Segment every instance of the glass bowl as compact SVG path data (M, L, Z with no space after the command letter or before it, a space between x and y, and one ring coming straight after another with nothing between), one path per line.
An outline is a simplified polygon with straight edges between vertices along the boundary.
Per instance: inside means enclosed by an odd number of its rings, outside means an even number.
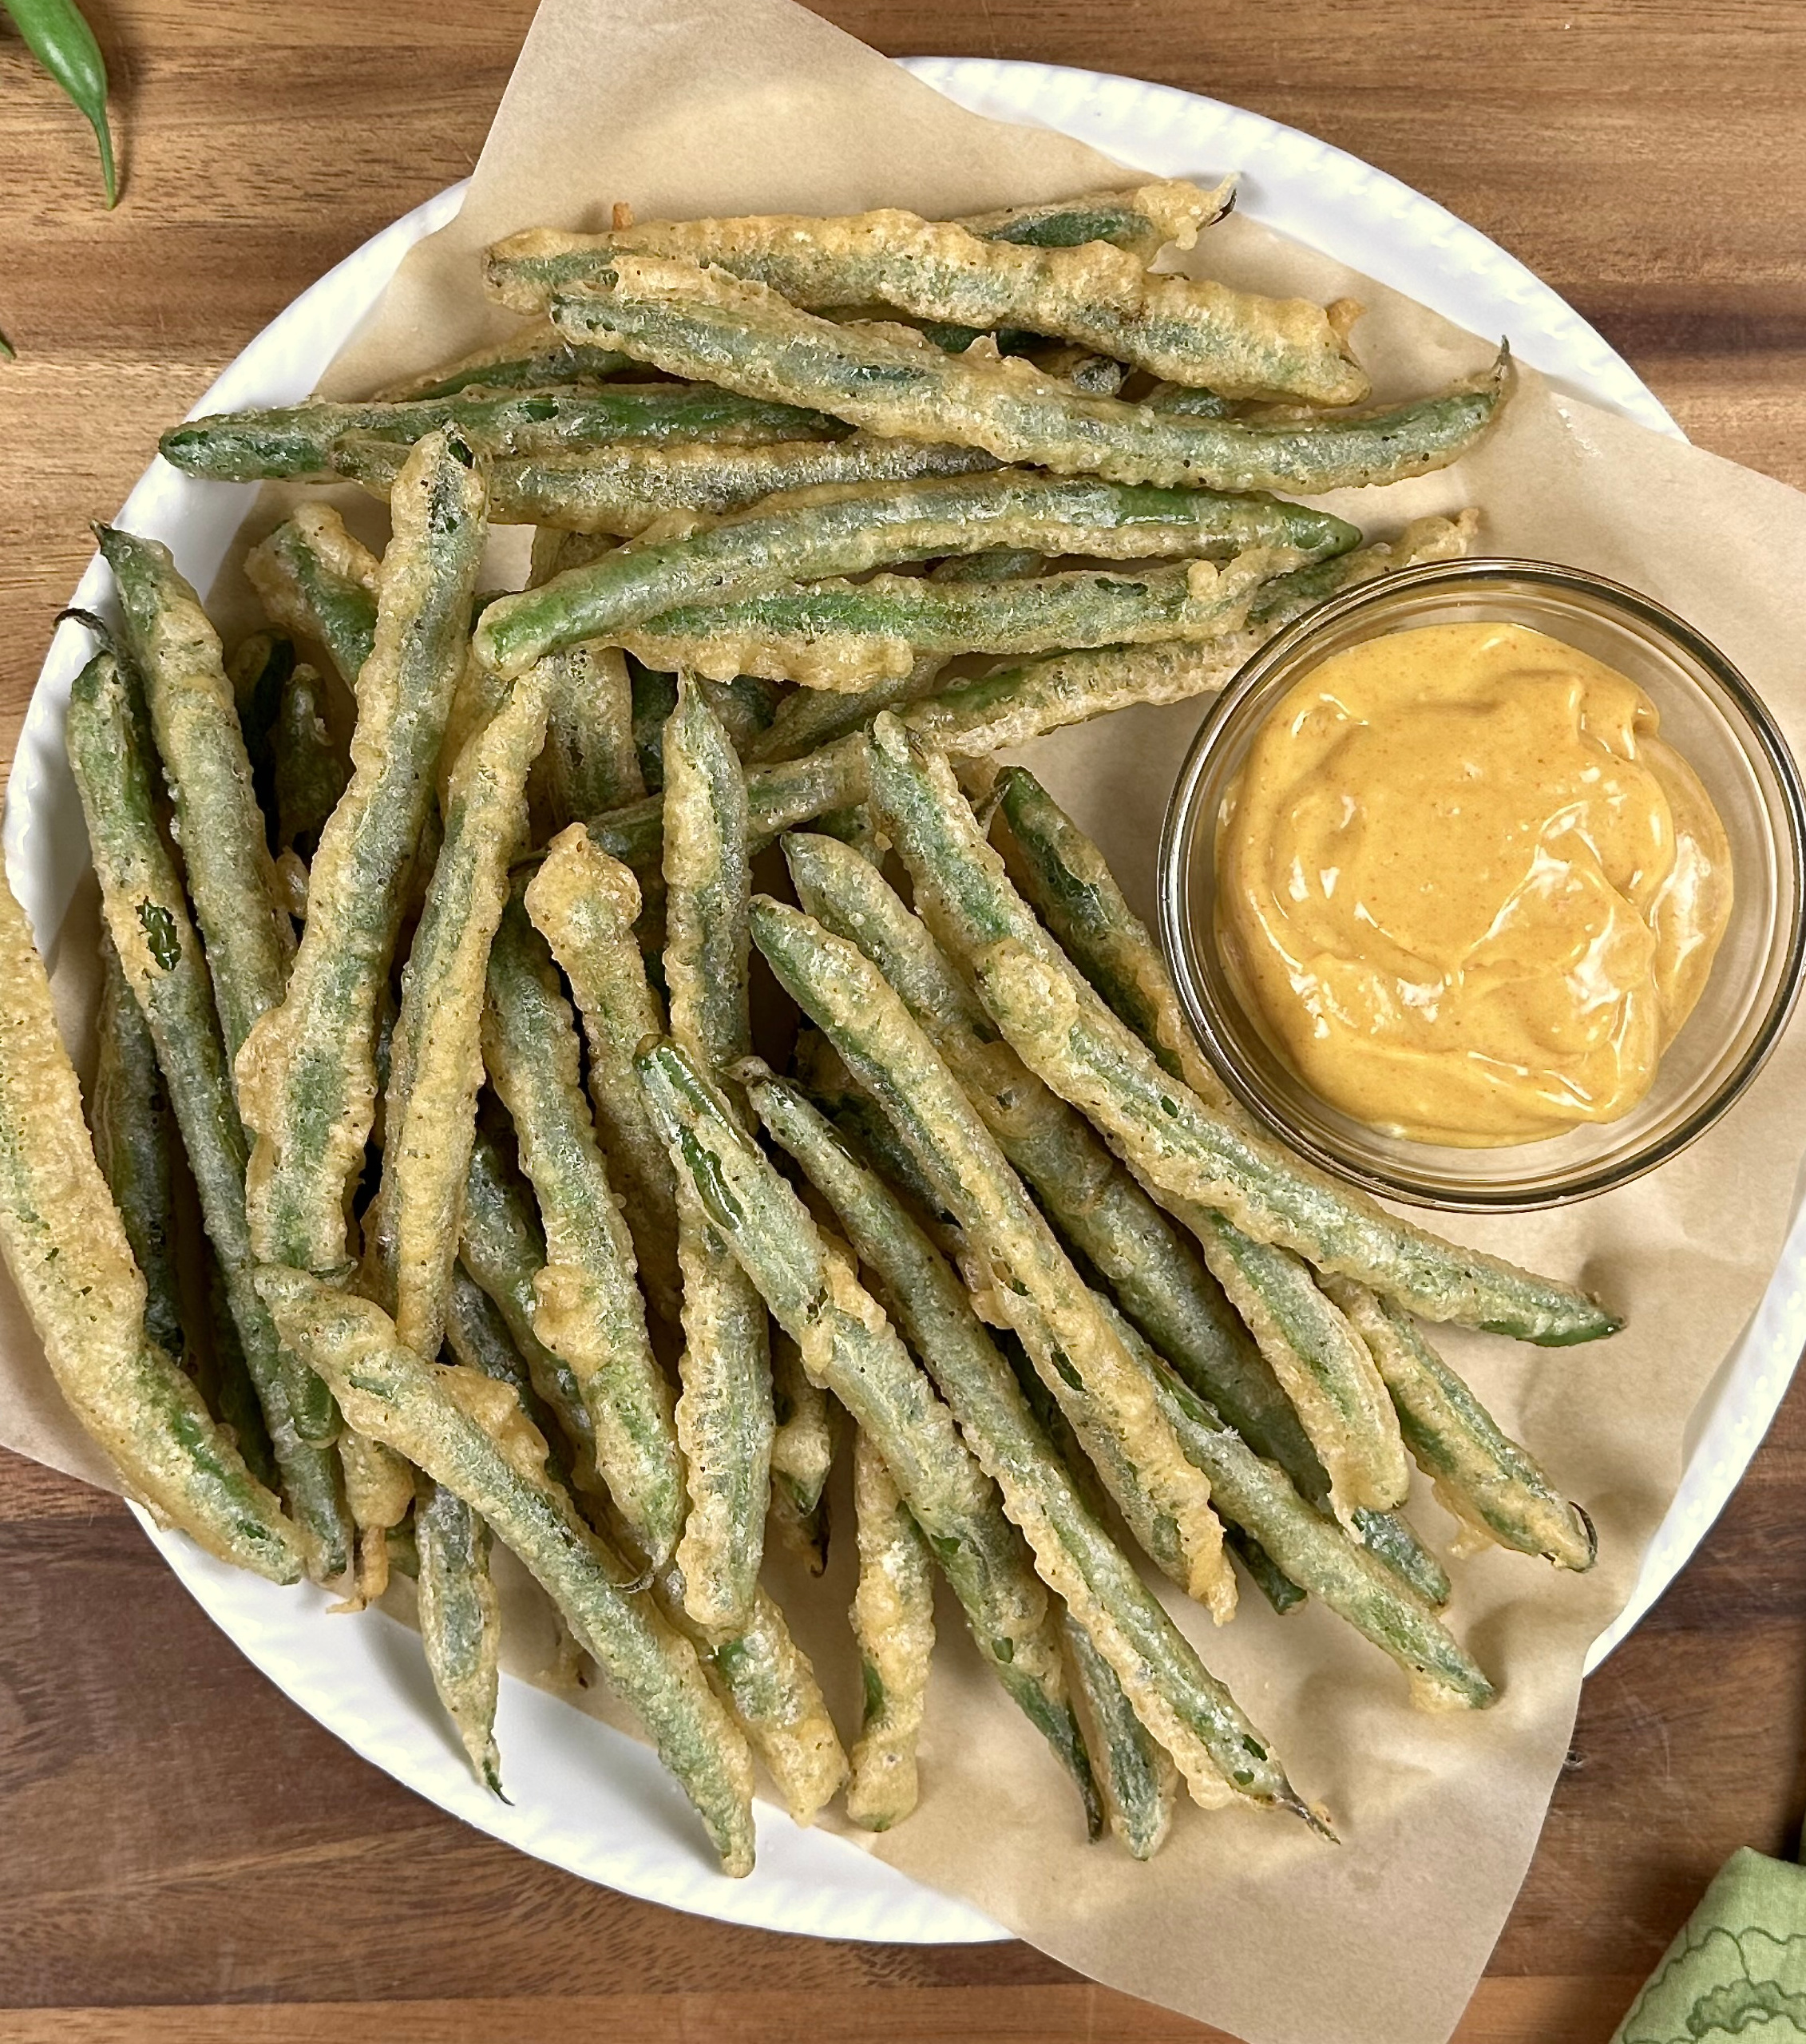
M1373 1191L1426 1206L1470 1211L1520 1210L1576 1202L1622 1184L1665 1162L1711 1127L1746 1087L1776 1042L1800 990L1806 895L1806 792L1787 744L1760 699L1721 653L1678 616L1639 592L1588 572L1535 561L1501 559L1426 564L1334 597L1279 635L1250 661L1213 705L1196 735L1170 802L1161 846L1160 933L1192 1023L1211 1062L1241 1104L1296 1151ZM1289 689L1330 656L1376 637L1424 626L1474 621L1517 623L1570 644L1615 667L1645 690L1659 711L1661 734L1693 766L1717 808L1730 839L1735 888L1734 909L1705 989L1642 1102L1616 1122L1580 1125L1556 1137L1495 1149L1454 1148L1385 1133L1356 1120L1317 1098L1277 1056L1238 997L1217 946L1216 838L1223 801L1267 715Z

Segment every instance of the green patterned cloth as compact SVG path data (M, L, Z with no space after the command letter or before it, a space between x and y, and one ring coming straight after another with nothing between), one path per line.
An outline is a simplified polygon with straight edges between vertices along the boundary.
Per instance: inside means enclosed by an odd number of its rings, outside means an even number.
M1729 1859L1639 1995L1613 2038L1613 2044L1806 2044L1806 1866L1780 1861L1744 1848Z

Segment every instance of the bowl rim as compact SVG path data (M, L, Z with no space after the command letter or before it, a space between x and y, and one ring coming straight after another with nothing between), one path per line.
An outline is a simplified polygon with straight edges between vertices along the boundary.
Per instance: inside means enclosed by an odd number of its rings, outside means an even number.
M1210 704L1186 752L1169 797L1158 850L1158 938L1190 1025L1207 1059L1238 1103L1297 1155L1372 1193L1433 1210L1479 1214L1546 1210L1574 1204L1629 1183L1671 1160L1711 1129L1746 1091L1772 1052L1797 1004L1806 969L1806 782L1776 720L1756 690L1717 645L1685 619L1648 594L1595 572L1532 558L1496 556L1425 563L1381 576L1329 598L1285 628L1250 656ZM1332 627L1416 590L1524 583L1598 599L1674 644L1722 689L1746 747L1764 759L1779 793L1784 830L1776 834L1776 861L1792 880L1792 901L1781 972L1765 1013L1745 1052L1708 1097L1673 1129L1618 1159L1587 1164L1540 1186L1479 1186L1459 1192L1364 1161L1290 1123L1246 1079L1219 1034L1194 983L1184 896L1200 789L1209 763L1240 711L1276 668Z

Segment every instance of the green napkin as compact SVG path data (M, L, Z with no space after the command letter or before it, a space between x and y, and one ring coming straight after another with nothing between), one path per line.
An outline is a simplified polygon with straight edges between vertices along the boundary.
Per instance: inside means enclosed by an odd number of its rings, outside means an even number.
M1612 2044L1806 2044L1806 1866L1780 1861L1743 1848L1727 1861L1615 2032Z

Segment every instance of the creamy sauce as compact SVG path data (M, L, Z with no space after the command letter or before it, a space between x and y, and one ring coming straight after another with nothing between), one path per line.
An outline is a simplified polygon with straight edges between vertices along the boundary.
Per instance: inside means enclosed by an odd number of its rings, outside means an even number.
M1639 687L1596 659L1521 625L1475 622L1424 628L1382 637L1330 657L1282 699L1260 731L1218 821L1219 941L1231 978L1270 1043L1321 1099L1366 1123L1417 1139L1469 1147L1509 1146L1622 1116L1645 1095L1668 1045L1697 1000L1731 912L1733 876L1725 830L1695 773L1657 735L1657 711Z

